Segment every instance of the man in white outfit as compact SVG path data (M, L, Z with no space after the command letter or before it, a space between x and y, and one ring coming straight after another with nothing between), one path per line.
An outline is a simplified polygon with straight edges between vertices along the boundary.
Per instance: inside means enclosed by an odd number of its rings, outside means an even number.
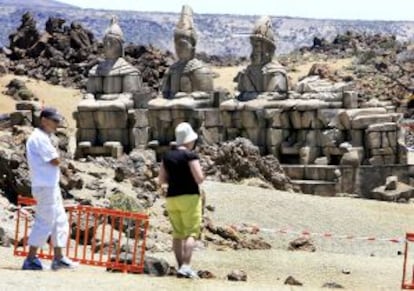
M31 179L32 187L32 194L37 202L35 220L28 242L29 246L29 253L23 265L23 270L42 270L45 268L37 257L37 250L45 244L50 236L54 247L54 258L52 264L52 269L55 270L63 268L73 268L79 265L63 255L62 250L67 244L68 234L69 228L67 216L64 209L59 185L60 175L60 162L58 152L51 142L50 135L55 132L61 119L61 117L54 108L45 108L41 113L40 127L35 129L28 139L26 146L27 156Z

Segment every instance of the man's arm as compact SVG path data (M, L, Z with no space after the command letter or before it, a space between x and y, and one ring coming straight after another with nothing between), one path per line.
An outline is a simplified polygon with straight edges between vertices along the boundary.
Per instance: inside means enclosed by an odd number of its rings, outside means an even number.
M59 166L60 162L59 155L56 149L52 144L50 140L42 140L42 142L38 142L37 145L37 150L44 162L52 164L54 166Z

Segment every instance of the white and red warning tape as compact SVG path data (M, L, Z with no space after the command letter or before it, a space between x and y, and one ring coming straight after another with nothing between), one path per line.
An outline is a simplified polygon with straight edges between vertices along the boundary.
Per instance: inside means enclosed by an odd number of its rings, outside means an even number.
M252 234L256 234L260 232L265 233L274 234L278 234L293 235L309 237L320 237L328 239L334 239L353 240L362 241L379 242L402 243L406 242L406 237L387 237L365 236L346 235L340 234L335 234L331 232L326 232L320 233L316 232L312 232L308 230L303 230L301 231L293 229L289 227L275 228L268 228L260 227L255 224L247 224L237 225L233 224L228 226L236 231L248 233ZM32 210L34 207L27 206L20 209L22 215L33 219L32 214L28 210ZM151 221L158 220L160 219L151 219Z
M230 227L235 230L242 232L253 233L251 234L262 232L262 233L281 234L289 234L302 236L309 237L320 237L330 239L339 239L352 240L365 241L376 242L374 241L382 242L399 243L403 243L406 241L405 237L384 237L368 236L364 236L346 235L336 234L329 232L320 233L316 232L312 232L308 230L304 230L300 231L285 227L277 229L267 228L260 227L256 225L231 225Z

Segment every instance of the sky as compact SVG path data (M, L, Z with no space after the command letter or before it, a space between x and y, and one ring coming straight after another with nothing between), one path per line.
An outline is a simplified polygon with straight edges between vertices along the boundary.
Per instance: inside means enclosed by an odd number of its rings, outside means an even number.
M58 0L64 2L85 8L125 10L151 11L174 12L180 12L180 7L184 4L189 4L193 9L195 13L236 14L261 15L284 16L315 18L344 19L379 20L409 20L414 21L414 0L97 0Z

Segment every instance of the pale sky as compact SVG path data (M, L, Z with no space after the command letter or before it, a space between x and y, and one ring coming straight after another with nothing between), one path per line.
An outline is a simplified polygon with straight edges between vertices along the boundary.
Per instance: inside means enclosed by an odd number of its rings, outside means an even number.
M149 11L178 12L183 4L189 4L193 9L195 13L239 14L259 15L290 16L313 18L352 19L375 20L410 20L414 21L414 0L98 0L58 0L85 8Z

